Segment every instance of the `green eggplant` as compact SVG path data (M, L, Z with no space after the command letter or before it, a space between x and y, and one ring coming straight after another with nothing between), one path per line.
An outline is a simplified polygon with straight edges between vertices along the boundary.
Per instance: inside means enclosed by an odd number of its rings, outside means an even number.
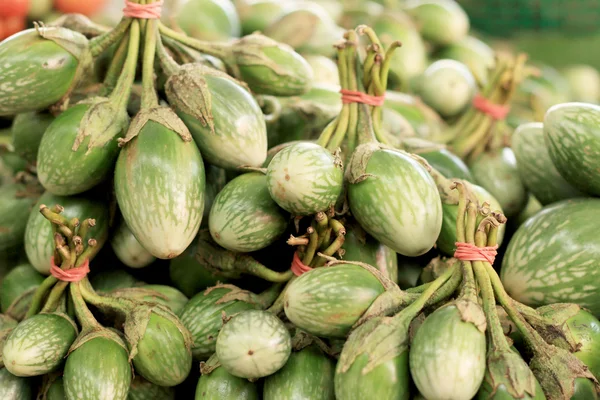
M30 400L34 392L32 387L33 383L29 378L19 377L12 374L5 368L0 368L0 398L8 400Z
M27 223L27 219L35 202L40 195L36 191L23 184L15 183L3 185L0 194L0 208L3 212L0 216L0 252L4 252L9 253L22 247Z
M224 282L226 279L215 274L206 268L198 260L196 255L198 246L197 245L198 240L194 240L182 254L174 258L170 261L169 268L170 278L174 285L183 293L190 298L208 287L213 286L219 281Z
M55 117L51 114L47 112L28 112L16 115L11 128L12 134L12 144L15 152L31 163L35 163L37 159L38 151L43 136L49 125L54 121Z
M30 264L24 264L14 267L2 280L0 284L0 310L18 320L22 319L27 311L34 293L37 288L44 280L44 276L39 273Z
M249 380L238 377L231 374L223 367L218 367L209 374L202 374L197 385L195 395L195 400L258 400L259 397L257 385Z
M171 10L175 23L188 35L198 39L210 41L225 41L231 38L239 37L241 33L241 24L236 9L231 1L227 0L190 0L173 4L179 6Z

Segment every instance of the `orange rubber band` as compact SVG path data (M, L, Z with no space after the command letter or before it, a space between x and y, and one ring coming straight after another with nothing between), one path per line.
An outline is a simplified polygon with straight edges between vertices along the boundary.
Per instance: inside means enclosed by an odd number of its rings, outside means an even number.
M89 260L86 260L80 267L74 268L68 270L64 270L54 264L54 256L51 259L51 267L50 271L51 275L61 281L68 282L78 282L85 278L90 271L89 264Z
M505 118L510 111L510 106L506 105L500 105L492 103L492 102L478 93L475 96L472 103L475 108L491 117L496 120L501 120Z
M297 276L301 276L302 274L307 272L313 269L302 262L297 253L294 253L294 257L291 265L291 269L293 273Z
M385 100L385 96L373 96L362 92L343 89L339 91L342 95L342 103L345 104L358 103L362 103L373 106L382 106Z
M493 265L495 258L497 254L497 250L498 246L478 247L471 243L455 242L456 250L454 254L454 257L462 261L487 261Z
M162 10L163 0L160 0L152 3L146 4L140 4L132 2L133 1L126 0L124 9L123 10L123 15L126 17L144 19L156 19L160 18Z

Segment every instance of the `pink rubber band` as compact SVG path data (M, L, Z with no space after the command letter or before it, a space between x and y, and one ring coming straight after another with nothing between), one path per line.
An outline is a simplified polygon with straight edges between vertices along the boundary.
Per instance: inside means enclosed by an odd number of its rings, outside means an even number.
M495 104L490 101L484 97L480 94L476 94L473 100L473 107L486 114L496 120L501 120L505 118L510 111L510 106L506 105L501 105Z
M385 100L385 96L373 96L362 92L343 89L339 91L342 95L342 104L358 103L362 103L373 106L382 106Z
M148 4L140 4L127 0L125 2L125 6L123 10L123 15L127 17L133 18L144 19L156 19L160 18L162 10L163 0L156 1L152 3Z
M495 258L497 254L497 250L498 246L478 247L471 243L455 242L456 250L454 254L454 257L462 261L487 261L493 265Z
M297 276L299 276L313 269L313 268L310 267L302 263L297 253L295 253L294 256L291 266L291 269L293 273Z
M51 275L61 281L70 282L78 282L85 278L90 271L89 264L89 260L86 260L80 267L74 268L67 270L63 270L59 267L55 265L54 261L54 257L51 257L51 267L50 271Z

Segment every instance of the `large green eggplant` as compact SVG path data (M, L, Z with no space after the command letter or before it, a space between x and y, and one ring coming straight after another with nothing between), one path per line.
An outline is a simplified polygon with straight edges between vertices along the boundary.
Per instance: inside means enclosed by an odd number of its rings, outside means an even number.
M270 375L281 369L285 365L291 354L291 339L288 329L280 319L271 312L259 310L247 310L236 315L223 326L217 338L216 349L216 354L223 368L233 375L243 378L256 379Z
M210 288L192 297L179 314L180 319L183 324L190 332L193 338L192 353L196 359L205 359L214 353L216 345L217 336L223 325L222 315L228 316L232 316L242 311L260 308L259 304L255 303L252 294L230 285L223 285Z
M116 333L106 330L101 330L85 336L71 348L64 369L64 386L67 399L73 399L77 398L103 400L123 400L127 399L132 376L132 371L129 363L128 352L125 344Z
M398 257L396 253L388 247L380 243L365 232L358 226L346 227L346 233L343 248L344 251L343 260L361 262L368 264L376 268L386 277L392 281L397 283L399 274L398 265Z
M354 154L351 163L360 163L362 172L357 172L348 186L348 198L351 212L363 228L376 239L396 252L406 256L417 256L426 253L434 246L442 227L442 203L435 182L424 167L406 153L383 149L374 150L369 156L361 155L360 146Z
M228 169L235 169L241 166L260 167L267 157L267 133L264 117L260 107L250 93L227 74L196 64L186 64L168 78L165 88L167 97L171 106L188 127L205 160L215 166Z
M239 252L250 252L259 250L271 244L283 234L287 226L288 218L283 210L273 200L269 194L266 176L259 172L251 172L239 176L230 181L216 197L209 215L209 227L212 238L221 246L229 250Z
M545 205L570 198L580 197L584 197L585 195L566 181L560 174L556 168L551 158L545 143L544 138L543 124L538 122L534 122L520 125L514 132L511 139L511 147L513 151L517 162L517 166L522 182L541 204Z
M66 219L78 218L82 221L89 218L95 219L96 224L89 232L89 237L95 239L97 243L90 255L90 260L98 253L106 241L108 234L109 215L107 206L103 199L97 197L93 199L94 194L87 194L83 196L57 196L47 191L40 198L30 213L25 233L25 249L30 263L42 274L49 274L50 266L50 259L53 254L55 246L53 236L52 225L39 211L39 205L45 205L51 208L58 204L64 208L62 214Z
M342 264L323 268L318 268L303 274L291 283L285 292L284 305L285 314L294 325L312 334L324 337L343 338L347 335L351 328L379 295L384 292L384 287L377 277L367 270L360 266L352 264Z
M267 186L270 194L274 201L282 208L294 215L310 215L329 210L337 201L342 191L344 174L341 160L329 151L321 146L313 143L301 142L286 147L276 154L269 164L266 175L267 179Z
M195 400L259 400L258 388L256 384L246 379L240 378L228 373L224 367L218 367L209 374L203 374L200 378L197 385L195 395Z
M116 256L122 263L131 268L143 268L153 263L156 259L153 255L148 252L137 240L125 222L121 221L115 230L112 234L110 241L111 246Z
M170 10L177 25L189 36L199 39L211 41L227 40L235 37L239 37L241 33L241 28L240 21L235 8L231 1L221 0L190 0L180 3L177 9Z
M7 252L11 252L18 248L22 247L27 223L27 219L33 205L36 201L38 196L35 191L28 193L28 189L26 185L16 183L12 184L3 185L0 194L0 208L3 212L0 215L0 253Z
M204 207L205 172L201 155L193 141L184 141L176 132L150 119L143 126L137 136L123 147L118 158L115 171L115 189L117 200L124 219L136 238L143 247L154 256L161 259L171 259L182 253L190 244L199 230Z
M313 344L297 352L293 352L284 366L274 374L265 378L263 392L263 400L298 399L325 400L334 400L334 376L335 366L334 362L325 355L317 346Z
M3 352L3 360L7 369L16 376L27 377L43 375L59 368L71 345L76 338L77 330L74 322L67 315L55 313L48 314L40 313L19 323L11 332L4 343Z
M0 108L0 116L8 116L26 112L44 109L60 101L72 88L76 81L78 69L90 62L90 58L87 38L81 34L61 27L45 27L37 29L29 29L18 33L0 43L0 97L2 101Z
M473 175L476 184L487 190L499 202L506 217L510 218L518 214L523 208L528 200L527 191L521 179L517 166L517 162L513 150L506 147L496 152L483 154L470 164L470 169Z
M119 110L107 98L99 98L92 101L80 103L70 108L57 117L48 127L42 138L37 157L37 171L40 182L46 189L56 195L70 196L85 192L108 178L112 172L119 150L117 139L124 135L128 125L129 119L125 109ZM100 114L103 118L99 119Z
M581 191L600 197L600 106L583 103L566 103L553 106L547 112L544 118L544 138L551 158L559 173L572 185Z
M452 256L455 250L455 243L457 242L456 233L456 220L458 212L458 204L443 204L443 218L442 229L436 243L439 250L447 255ZM503 209L495 198L483 188L474 184L470 184L469 188L478 201L480 206L487 201L491 211L503 213ZM501 225L498 230L498 237L497 239L498 245L501 245L504 237L505 229L505 225ZM479 215L477 224L484 218Z
M32 387L34 382L30 382L30 379L13 375L5 368L0 368L0 398L7 400L30 400L34 392Z
M466 13L458 3L452 0L411 0L405 3L405 10L415 21L424 39L440 47L450 45L458 42L466 36L470 29L469 19Z
M470 182L474 182L474 179L467 165L457 156L451 152L445 149L441 149L417 154L426 160L430 165L446 178L451 179L459 179L466 180Z
M37 288L44 280L44 276L39 273L30 264L24 264L15 267L5 276L0 284L0 309L1 311L18 320L23 318L29 306L34 293Z
M236 77L247 83L253 93L279 96L293 96L305 93L310 87L313 74L310 65L297 53L289 46L257 33L253 33L233 42L231 46L232 53L235 64Z
M521 225L512 238L504 256L501 271L502 282L507 291L514 299L531 306L538 306L556 303L575 303L587 308L596 316L600 316L600 267L600 245L597 239L597 229L593 217L600 214L600 199L573 199L563 201L547 206Z
M428 316L418 329L412 341L409 356L410 371L414 382L421 393L428 399L449 398L459 400L470 400L477 392L483 380L486 368L486 338L485 333L477 328L473 323L465 321L458 307L452 303L438 309Z
M20 114L15 117L11 128L12 134L12 143L14 151L29 162L35 163L37 159L38 151L43 136L46 130L55 118L53 115L47 112L29 112Z
M190 298L208 287L215 285L219 281L224 282L226 279L214 274L203 266L196 258L198 240L194 240L182 254L172 259L169 265L169 271L171 280L178 289Z
M162 387L154 384L146 380L140 376L135 376L131 383L127 400L175 400L176 396L175 389L170 387Z

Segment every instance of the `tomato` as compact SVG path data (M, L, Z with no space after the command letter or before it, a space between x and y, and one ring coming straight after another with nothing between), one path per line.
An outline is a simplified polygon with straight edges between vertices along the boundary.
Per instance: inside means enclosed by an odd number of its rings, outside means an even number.
M0 0L0 18L7 17L14 17L19 16L24 17L27 15L29 8L29 0Z
M24 30L26 26L26 18L19 16L15 16L17 17L0 18L0 41L5 39L20 31Z
M78 0L55 0L54 5L56 9L64 13L79 13L87 16L91 16L97 13L102 10L106 3L106 0L84 0L86 1Z

